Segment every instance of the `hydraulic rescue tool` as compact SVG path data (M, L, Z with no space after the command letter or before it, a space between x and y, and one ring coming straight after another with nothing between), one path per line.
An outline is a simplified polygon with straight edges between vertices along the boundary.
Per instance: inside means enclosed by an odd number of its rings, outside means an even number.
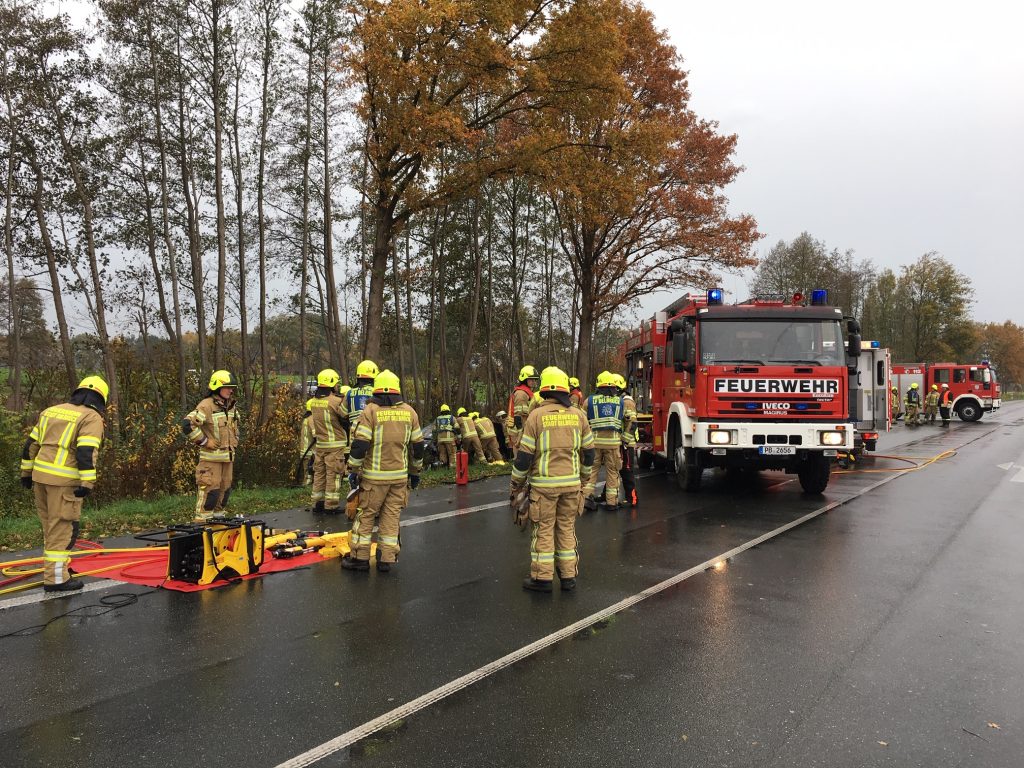
M162 530L136 534L135 539L168 545L168 559L167 578L202 585L209 584L216 580L257 573L264 560L264 539L267 529L263 521L243 518L216 517L202 523L174 525Z

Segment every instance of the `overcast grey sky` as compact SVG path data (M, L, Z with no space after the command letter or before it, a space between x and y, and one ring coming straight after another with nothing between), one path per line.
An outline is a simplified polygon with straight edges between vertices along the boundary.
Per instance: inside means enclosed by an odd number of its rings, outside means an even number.
M737 159L747 169L728 190L734 210L753 213L766 237L756 246L759 253L806 230L832 247L850 249L879 266L897 268L934 249L972 278L976 293L974 316L981 321L1024 320L1024 304L1021 300L1024 253L1020 232L1024 209L1024 2L965 3L907 1L842 3L787 0L735 0L714 3L644 0L683 56L690 74L691 106L704 118L719 120L723 132L739 134ZM747 298L746 279L732 276L724 283L738 301ZM664 305L663 296L644 302L644 314Z

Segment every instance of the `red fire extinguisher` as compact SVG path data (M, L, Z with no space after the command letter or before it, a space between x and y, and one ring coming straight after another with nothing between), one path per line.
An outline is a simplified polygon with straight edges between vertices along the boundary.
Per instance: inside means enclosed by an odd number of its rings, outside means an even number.
M460 450L456 455L456 485L466 485L469 481L469 473L468 469L469 463L469 457L468 452Z

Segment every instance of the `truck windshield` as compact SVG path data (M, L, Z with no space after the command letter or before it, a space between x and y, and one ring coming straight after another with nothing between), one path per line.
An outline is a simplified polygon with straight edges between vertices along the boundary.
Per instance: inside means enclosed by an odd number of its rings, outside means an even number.
M702 365L737 363L769 365L788 364L830 366L845 365L845 356L841 327L838 321L818 320L722 320L702 320L700 336L700 359Z

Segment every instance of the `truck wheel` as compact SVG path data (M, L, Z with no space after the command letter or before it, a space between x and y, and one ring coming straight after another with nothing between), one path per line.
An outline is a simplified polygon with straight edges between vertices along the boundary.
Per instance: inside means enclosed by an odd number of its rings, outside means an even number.
M654 458L653 454L647 451L641 451L637 458L637 465L640 470L645 471L651 469L654 463Z
M876 440L866 440L864 446L865 450L872 452L876 451L876 444L877 446Z
M957 407L957 415L962 421L969 422L978 421L982 415L982 410L976 401L967 400L961 403Z
M818 495L823 493L830 480L831 463L828 458L820 454L811 454L802 464L798 472L799 480L804 493Z
M688 492L694 492L699 490L703 471L692 451L688 451L682 446L678 446L673 454L676 477L680 488Z

